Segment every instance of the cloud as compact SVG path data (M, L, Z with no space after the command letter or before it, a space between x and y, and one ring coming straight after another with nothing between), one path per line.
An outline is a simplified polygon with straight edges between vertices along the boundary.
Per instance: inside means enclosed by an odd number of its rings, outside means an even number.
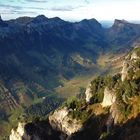
M0 8L4 8L8 10L8 8L12 9L16 9L21 10L23 8L20 6L14 6L6 4L0 4Z
M23 9L27 9L40 10L45 10L46 8L33 7L22 7Z
M38 14L37 12L29 11L20 11L13 10L9 11L4 11L0 12L2 15L27 15L25 14L29 15L33 15Z
M48 9L48 10L55 11L71 11L75 9L77 7L67 6L63 7L65 6L61 7L53 7Z
M79 8L86 7L84 5L80 5L76 6L66 5L68 6L64 5L66 6L57 6L49 8L47 8L47 10L52 11L58 11L62 12L65 11L63 12L71 11L75 10Z
M39 13L32 11L15 11L17 10L11 12L14 14L19 15L24 15L28 14L29 15L34 15Z
M26 9L30 9L33 10L31 9L36 10L45 10L45 8L36 7L32 7L20 6L16 6L3 4L0 4L0 8L3 8L7 10L9 9L20 10Z
M23 7L19 6L15 6L6 4L0 4L0 14L5 15L22 15L20 16L25 15L36 15L40 12L37 11L41 11L45 10L45 8L35 7L31 7L21 6Z
M10 15L15 14L15 13L11 11L12 12L4 11L0 11L1 15Z
M26 2L30 2L41 3L45 3L49 1L46 0L25 0Z

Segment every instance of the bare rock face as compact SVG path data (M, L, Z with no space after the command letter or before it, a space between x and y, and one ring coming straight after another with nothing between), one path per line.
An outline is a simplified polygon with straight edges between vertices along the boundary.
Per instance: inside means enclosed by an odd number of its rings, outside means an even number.
M121 75L121 80L124 81L124 80L129 78L128 76L128 72L130 69L134 69L132 70L135 71L135 66L134 68L133 62L136 62L138 58L139 60L140 58L135 50L131 55L126 56L124 63L123 62L123 67L121 72L122 76Z
M55 139L59 139L64 140L67 136L69 137L73 134L79 131L83 128L81 121L74 119L69 115L69 110L66 107L60 108L55 111L54 112L54 113L49 115L49 122L46 122L46 129L43 128L45 127L39 124L40 123L36 124L20 123L19 121L18 126L16 129L12 129L9 138L11 140L42 140L42 137L50 140L54 140L56 136L57 138ZM44 134L43 132L44 130ZM60 135L59 133L60 131ZM63 135L64 133L64 137ZM59 135L56 135L57 134Z
M65 133L69 136L72 134L77 132L81 130L82 126L81 122L75 119L71 118L68 114L69 114L69 110L65 107L60 109L59 109L55 111L52 115L49 116L49 120L50 124L53 128L53 129L64 132Z
M119 117L120 114L118 109L117 108L117 104L115 102L111 107L110 109L110 113L114 121L114 125L115 124L119 123L119 121L120 115Z
M139 57L135 51L134 51L131 56L131 60L139 59Z
M91 92L91 87L90 89L91 85L91 83L87 88L85 93L86 97L86 102L89 103L92 97L93 96Z
M113 88L111 91L107 86L104 91L104 95L103 102L100 104L104 107L111 106L116 100L115 90L114 92Z
M17 129L16 130L12 129L11 132L11 134L9 138L11 140L31 140L30 136L26 133L25 126L27 124L23 123L19 123Z
M129 65L127 61L124 61L122 70L121 75L122 73L121 80L123 81L127 78L128 74L128 67Z

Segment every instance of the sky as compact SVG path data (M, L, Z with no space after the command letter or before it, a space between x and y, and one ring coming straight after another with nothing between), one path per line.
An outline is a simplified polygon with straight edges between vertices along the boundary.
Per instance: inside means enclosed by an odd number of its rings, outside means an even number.
M112 20L116 19L135 20L140 20L140 13L139 15L140 7L140 0L0 0L0 13L3 19L7 20L8 19L12 19L23 16L29 16L34 17L38 15L44 15L47 17L59 17L65 20L72 21L77 21L87 18L85 19L95 18L98 20Z

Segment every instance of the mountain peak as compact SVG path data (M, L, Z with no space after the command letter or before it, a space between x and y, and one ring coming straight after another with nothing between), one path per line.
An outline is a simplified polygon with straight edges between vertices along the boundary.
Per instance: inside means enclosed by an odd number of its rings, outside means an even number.
M40 15L38 16L34 18L33 18L32 22L35 23L40 23L48 21L48 18L43 15Z
M0 14L0 27L7 27L7 23L5 23L2 19Z
M63 22L65 21L58 17L54 17L49 19L52 21L57 22Z
M115 19L113 26L121 26L129 23L129 22L123 19L124 20L121 20Z
M58 17L53 17L55 18L49 18L49 24L52 25L58 25L56 26L60 25L63 25L67 23L69 23L65 21Z
M2 19L1 14L0 17L0 23L4 22Z
M46 19L44 20L49 19L44 15L39 15L34 18L36 19L40 19L41 20Z
M115 23L129 23L129 22L123 19L122 20L116 19L115 18Z
M81 22L85 23L84 22L86 23L89 22L90 23L94 22L95 23L100 23L94 18L90 19L83 19Z
M89 26L93 28L95 29L93 30L97 30L101 28L102 26L101 25L96 19L92 18L93 19L85 19L78 23L83 26Z
M23 17L16 18L15 21L20 24L25 24L29 23L32 19L32 18L27 16L23 16Z

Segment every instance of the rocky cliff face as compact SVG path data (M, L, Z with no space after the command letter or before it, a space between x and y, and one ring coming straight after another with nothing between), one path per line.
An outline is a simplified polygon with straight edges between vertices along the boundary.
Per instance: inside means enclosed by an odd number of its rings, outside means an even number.
M28 135L25 129L25 125L27 124L23 123L19 123L17 129L13 129L11 130L11 134L9 138L11 140L31 140L30 136Z
M125 58L123 65L123 67L121 73L121 78L123 82L125 79L133 78L132 76L131 78L129 74L130 72L133 73L131 72L135 73L138 69L138 68L135 64L137 61L138 60L140 59L140 55L139 57L137 50L137 46L134 50L134 51L131 52L133 53L128 54Z
M82 127L82 126L81 122L75 119L71 118L72 117L67 114L69 114L69 110L66 108L62 108L57 110L53 113L53 114L49 116L49 121L52 127L56 130L61 131L65 133L69 136L73 134L74 133L78 132Z
M90 102L91 99L93 95L92 96L91 89L91 83L86 89L85 96L86 94L86 102Z
M122 74L121 79L123 81L127 78L128 74L128 63L129 62L125 61L124 60L123 67L121 74Z
M104 91L104 95L103 102L100 104L104 107L110 106L116 101L116 97L115 92L112 88L111 91L107 86Z
M113 103L110 109L110 115L111 115L113 119L113 123L116 124L118 124L119 120L119 114L120 114L118 110L117 105L115 102L114 105Z
M112 42L116 45L123 46L124 44L125 42L126 47L125 49L131 46L132 45L133 45L135 39L138 38L139 38L140 32L139 34L140 25L136 24L130 23L124 20L118 20L116 19L112 27L107 30L107 37L110 43ZM127 39L128 41L128 42L126 41ZM125 35L125 40L124 38ZM123 48L125 47L121 47Z
M28 123L19 123L17 129L12 129L11 131L10 140L44 140L48 139L53 140L65 140L67 136L68 137L75 133L81 131L83 126L81 122L77 120L72 118L69 114L69 110L65 107L64 108L60 108L55 111L51 114L49 116L49 121L44 123L47 127L45 129L43 125L37 124L34 126L33 127L30 123L28 127ZM60 133L60 136L57 132L57 137L54 133L53 130ZM47 135L46 136L46 137L43 136ZM43 132L44 130L44 134ZM35 130L32 130L33 129ZM55 136L52 136L53 135Z

